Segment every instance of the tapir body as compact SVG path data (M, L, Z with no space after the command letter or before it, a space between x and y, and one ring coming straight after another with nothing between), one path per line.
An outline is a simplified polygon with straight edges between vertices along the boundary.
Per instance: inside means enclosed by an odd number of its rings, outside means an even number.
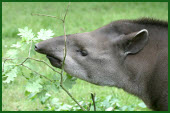
M95 84L103 86L115 86L121 88L130 93L137 96L143 100L147 106L153 110L160 110L164 111L168 110L168 22L145 18L144 19L132 20L123 20L115 21L105 26L91 32L82 33L67 35L67 54L65 62L64 70L71 75L79 78L89 82ZM52 38L41 42L36 45L35 50L40 53L46 54L52 65L58 68L61 68L63 57L64 40L64 36L60 36L58 37Z

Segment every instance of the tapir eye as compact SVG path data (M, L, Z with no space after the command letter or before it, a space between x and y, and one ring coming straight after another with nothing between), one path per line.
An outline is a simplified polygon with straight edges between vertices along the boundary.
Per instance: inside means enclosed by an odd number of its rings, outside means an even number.
M88 54L86 50L81 50L83 51L80 51L82 56L87 56Z
M78 53L79 51L82 56L87 56L88 54L89 53L85 50L77 50Z

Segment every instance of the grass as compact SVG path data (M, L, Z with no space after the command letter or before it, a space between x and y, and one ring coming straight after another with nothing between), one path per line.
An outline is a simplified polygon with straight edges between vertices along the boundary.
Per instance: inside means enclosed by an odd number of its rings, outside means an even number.
M164 20L168 20L168 3L162 3L164 2L159 3L155 2L149 3L150 2L144 3L145 2L140 3L136 2L136 3L131 2L127 3L119 3L115 2L109 3L99 3L95 2L91 3L75 3L71 3L71 5L66 20L66 30L67 34L71 34L75 33L86 32L94 30L115 20L124 19L134 19L144 17L149 17ZM54 15L59 17L63 16L65 10L67 6L67 3L47 3L49 2L44 3L38 2L30 3L24 2L20 3L14 2L9 3L3 3L2 10L2 48L3 56L5 56L6 51L10 49L10 45L17 42L19 39L17 35L18 33L18 28L23 28L27 26L32 29L34 33L38 32L42 28L46 29L50 29L54 31L55 36L63 35L63 30L61 22L52 18L45 17L31 16L31 13L38 13L43 14ZM34 101L31 101L24 96L24 87L26 80L20 75L13 83L7 84L3 84L2 89L2 111L25 110L38 110L44 107L38 100ZM77 83L70 91L74 96L77 99L81 100L82 98L89 99L90 97L90 92L95 92L98 97L104 97L110 95L112 95L120 100L120 104L125 105L139 104L142 101L136 97L125 92L121 89L119 89L112 87L103 87L94 85L81 80L77 80ZM54 96L60 99L61 102L70 103L71 99L67 95L67 94L62 91L58 92L54 92L53 96ZM43 74L47 74L51 73L50 71L44 72L44 66L40 65L42 69ZM45 57L37 54L37 58L43 58ZM146 109L137 108L134 110L150 110Z

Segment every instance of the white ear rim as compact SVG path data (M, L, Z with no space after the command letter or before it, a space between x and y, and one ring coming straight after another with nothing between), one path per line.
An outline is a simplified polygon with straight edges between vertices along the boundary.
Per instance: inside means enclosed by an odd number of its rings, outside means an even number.
M147 29L144 29L140 30L140 31L136 33L136 36L143 32L145 32L147 37L149 36L148 30ZM132 52L125 52L124 54L125 54L126 56L130 53Z
M147 38L149 34L147 29L143 29L139 31L136 35L136 36L141 33L144 32L146 32Z
M126 56L131 52L125 52L124 55Z

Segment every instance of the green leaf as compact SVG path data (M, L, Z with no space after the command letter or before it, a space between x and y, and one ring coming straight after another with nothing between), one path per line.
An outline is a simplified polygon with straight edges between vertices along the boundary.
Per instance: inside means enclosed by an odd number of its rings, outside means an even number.
M2 82L4 83L10 83L12 80L13 82L15 77L16 79L18 72L18 67L14 67L14 68L10 70L10 71L5 74L6 78L7 79Z
M19 54L18 56L19 52L19 51L15 49L11 49L7 51L6 56L10 58L18 58Z
M134 111L134 107L132 106L128 106L128 111Z
M53 74L52 77L52 79L59 82L60 80L60 74L56 73L58 74Z
M30 56L36 55L37 52L34 50L35 45L34 47L35 43L33 42L32 41L31 51L30 52Z
M50 111L51 109L51 111L55 111L55 107L53 107L55 106L51 107Z
M44 90L39 90L41 91L37 93L37 96L40 100L45 97L45 96L47 92L47 91L43 89Z
M42 104L43 104L52 96L48 93L44 92L41 92L46 94L44 95L45 94L41 95L41 98L40 99Z
M35 100L37 96L36 93L30 93L28 96L29 99L34 100Z
M12 69L16 66L11 63L6 62L4 65L4 72L1 74L5 76L5 74L12 70Z
M37 38L41 40L46 40L53 37L54 34L52 30L48 29L50 30L42 29L41 29L39 33L38 31L38 35Z
M67 104L63 104L65 105L60 106L58 110L59 111L69 111L73 106Z
M110 94L109 96L107 96L105 100L102 102L101 103L102 106L106 108L109 108L110 106L110 101L112 97Z
M109 104L108 100L103 100L105 101L101 102L101 105L106 108L108 108L110 104Z
M61 101L60 103L58 98L53 98L50 103L51 103L52 106L60 106L61 105Z
M29 96L30 94L30 92L26 91L25 90L25 94L24 92L25 96Z
M141 108L146 108L147 106L142 102L138 104Z
M78 80L74 78L76 77L73 77L68 74L67 74L65 79L63 83L64 87L68 89L71 89L74 84L76 84L76 80Z
M40 79L37 80L33 82L33 81L28 82L26 86L26 90L29 92L36 93L40 92L40 90L42 87L42 85L40 85Z
M112 96L113 95L110 95L106 97L106 100L109 102L111 100Z
M111 105L118 103L120 101L116 98L114 98L110 100Z
M59 82L53 83L49 81L43 83L45 84L43 85L45 90L49 92L50 90L51 92L51 90L56 92L57 91L59 90L60 83Z
M122 111L126 111L128 108L128 106L125 106L121 107L121 109Z
M114 108L112 107L110 107L105 110L106 111L113 111Z
M10 47L19 48L23 45L22 44L21 42L17 42L16 44L12 44L12 46Z
M35 35L32 33L32 29L28 29L28 27L26 27L23 29L19 28L18 31L21 33L17 34L21 37L23 42L25 42L29 43L31 42L29 41L33 39Z
M21 48L20 48L22 52L28 51L27 52L28 54L29 50L29 46L30 48L29 44L22 42L20 43L22 43ZM27 53L26 55L28 55Z

